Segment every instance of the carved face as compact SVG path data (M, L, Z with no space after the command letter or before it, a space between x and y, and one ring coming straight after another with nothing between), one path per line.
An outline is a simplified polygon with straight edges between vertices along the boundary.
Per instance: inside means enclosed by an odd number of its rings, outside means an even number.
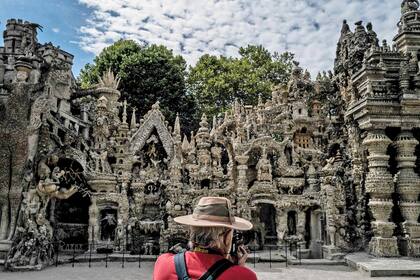
M26 81L28 78L28 73L25 71L18 71L16 77L17 81L20 82L26 82Z

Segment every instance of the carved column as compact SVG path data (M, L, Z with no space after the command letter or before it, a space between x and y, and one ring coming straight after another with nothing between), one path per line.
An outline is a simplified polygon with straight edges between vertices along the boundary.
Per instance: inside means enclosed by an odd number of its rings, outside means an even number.
M369 171L366 178L366 192L370 194L370 200L368 204L375 220L371 223L374 235L369 244L369 249L370 253L376 256L387 257L398 256L397 239L393 235L395 224L389 221L393 204L391 199L391 195L394 191L393 177L388 170L388 164L389 156L386 154L388 146L393 142L385 135L384 131L379 130L369 132L363 143L369 152L368 161Z
M0 204L1 210L0 208L1 213L0 220L0 240L3 240L7 238L8 228L9 224L8 213L8 204L7 200L3 200Z
M245 155L239 155L235 157L238 163L237 168L238 173L237 190L236 194L237 196L237 207L238 215L244 218L251 219L251 212L248 206L249 197L248 192L248 187L247 174L248 166L247 164L249 156Z
M418 218L420 214L420 202L417 201L420 190L420 179L418 175L414 170L416 160L416 156L414 155L415 149L418 142L410 131L403 131L397 138L395 144L398 151L398 155L397 157L399 172L397 180L397 189L401 197L400 208L405 220L403 224L404 231L408 239L408 254L411 256L420 256L420 225L418 222Z
M247 163L249 158L249 156L245 155L239 155L235 158L238 163L237 167L238 173L238 185L237 190L238 188L238 193L241 194L247 191L247 174L248 167Z
M92 197L91 201L91 205L89 207L89 243L95 242L95 244L98 242L100 237L99 232L100 224L99 220L100 218L99 214L99 210L97 206L96 199L95 197Z
M276 226L278 241L278 245L281 246L282 246L284 242L284 238L286 237L287 231L287 213L284 209L277 206L276 209Z

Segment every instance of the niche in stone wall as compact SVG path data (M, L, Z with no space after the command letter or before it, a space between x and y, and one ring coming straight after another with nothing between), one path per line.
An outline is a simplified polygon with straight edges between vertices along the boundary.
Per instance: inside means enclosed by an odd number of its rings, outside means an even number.
M211 181L208 179L202 179L200 183L201 189L210 189L210 187Z
M138 160L141 164L142 169L154 168L159 169L167 169L167 161L166 163L167 154L161 141L155 128L154 128L152 132L142 149L136 152L136 156L138 157Z
M117 225L117 221L118 217L117 215L118 211L118 207L116 203L106 203L108 204L101 209L100 210L100 216L99 214L100 220L100 237L101 241L105 241L109 242L114 241L115 237L115 232Z
M277 235L276 214L276 210L273 204L267 203L261 203L257 205L257 210L259 213L259 218L260 222L263 226L264 230L265 231L261 233L263 236L264 244L261 245L272 244L276 244L277 242Z
M293 163L293 150L291 145L286 145L286 147L284 149L284 154L286 158L287 162L287 163L290 167Z
M228 172L229 157L228 152L225 146L222 146L221 159L221 165L223 169L223 173L225 176Z
M297 233L297 215L296 211L289 211L287 214L287 220L288 236L296 235Z

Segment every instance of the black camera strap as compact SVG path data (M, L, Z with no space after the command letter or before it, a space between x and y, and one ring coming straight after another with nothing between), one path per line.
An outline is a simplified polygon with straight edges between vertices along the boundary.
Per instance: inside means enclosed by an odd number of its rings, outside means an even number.
M200 280L214 280L218 277L225 271L234 265L231 261L228 260L223 258L212 265L199 279ZM191 279L188 274L186 265L185 256L185 252L182 252L175 255L174 259L176 271L178 278L178 280L191 280Z

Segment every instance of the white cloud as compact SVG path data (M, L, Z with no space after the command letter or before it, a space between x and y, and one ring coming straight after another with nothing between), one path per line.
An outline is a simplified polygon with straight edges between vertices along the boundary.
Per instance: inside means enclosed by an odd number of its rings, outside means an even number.
M194 64L203 53L233 55L237 53L237 47L253 44L262 44L271 51L282 52L286 50L296 53L296 59L313 74L321 70L332 69L336 45L341 27L342 20L346 18L350 24L359 20L371 21L379 37L390 41L396 32L396 26L400 13L400 1L362 0L78 0L93 10L92 15L80 29L81 36L79 44L84 50L97 54L105 47L120 38L129 38L144 42L163 44L174 49L174 53L183 54L189 64Z
M55 33L59 33L60 31L60 29L58 28L52 28L51 30Z

